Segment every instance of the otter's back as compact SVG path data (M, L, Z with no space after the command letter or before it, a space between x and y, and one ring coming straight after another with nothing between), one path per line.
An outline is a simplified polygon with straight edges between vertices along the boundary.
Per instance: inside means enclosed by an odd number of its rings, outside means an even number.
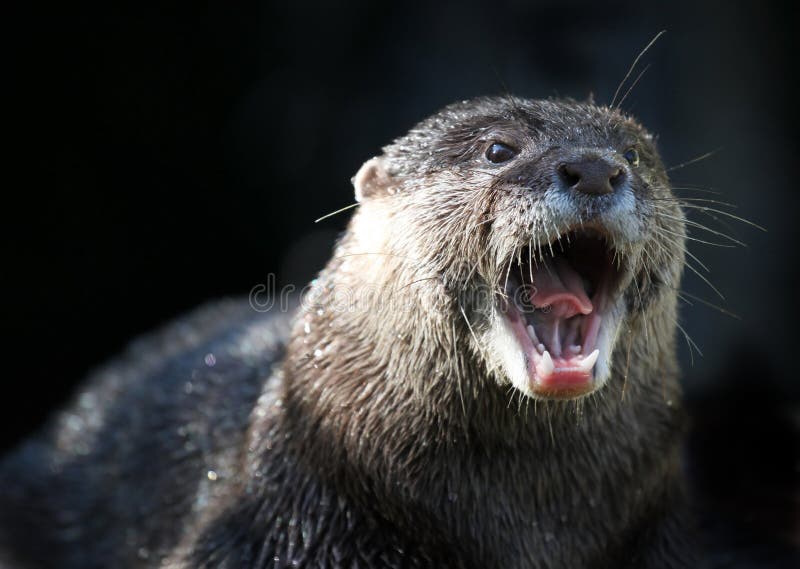
M264 314L254 311L247 302L225 301L201 309L132 344L122 356L97 372L80 388L74 400L41 434L0 462L0 567L105 567L111 559L116 567L126 567L173 548L187 537L185 520L201 516L205 507L223 492L236 473L249 416L275 366L281 361L289 323L288 314Z

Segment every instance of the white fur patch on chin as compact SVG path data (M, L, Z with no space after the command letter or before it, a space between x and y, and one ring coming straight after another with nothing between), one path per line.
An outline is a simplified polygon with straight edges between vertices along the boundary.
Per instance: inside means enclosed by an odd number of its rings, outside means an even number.
M490 350L490 356L495 360L492 367L499 367L515 388L528 395L533 395L529 386L529 379L524 354L509 324L505 318L495 312L488 334L488 346Z
M606 324L602 326L595 346L600 350L600 356L594 370L594 389L595 391L604 385L609 379L611 375L611 364L613 352L617 343L618 337L622 328L622 320L624 312L623 299L620 297L611 309L606 317Z

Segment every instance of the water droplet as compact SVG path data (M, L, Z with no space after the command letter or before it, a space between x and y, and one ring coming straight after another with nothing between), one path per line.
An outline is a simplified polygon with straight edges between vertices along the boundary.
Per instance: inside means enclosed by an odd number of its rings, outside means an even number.
M213 470L209 470L207 473L207 478L211 481L216 481L218 478L218 474Z
M320 349L316 349L314 352L314 356L317 358L319 358L323 355L323 351Z
M217 362L216 358L213 353L209 353L205 355L204 360L205 364L210 367L213 367L216 363Z
M307 322L305 323L304 324L304 330L305 334L309 334L311 332L311 328L309 323Z

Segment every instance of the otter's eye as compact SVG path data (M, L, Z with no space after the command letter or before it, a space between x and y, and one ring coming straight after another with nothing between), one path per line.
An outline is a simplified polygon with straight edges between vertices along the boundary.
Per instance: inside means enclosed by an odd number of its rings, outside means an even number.
M516 156L517 151L504 143L494 142L487 150L485 154L487 160L492 163L497 164L507 162Z
M639 156L638 151L634 148L630 148L624 152L623 156L630 165L634 166L638 166L639 162Z

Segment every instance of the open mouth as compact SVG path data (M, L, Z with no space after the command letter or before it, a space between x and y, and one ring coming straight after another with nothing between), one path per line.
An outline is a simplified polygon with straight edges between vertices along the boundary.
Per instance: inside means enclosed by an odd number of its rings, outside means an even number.
M505 356L519 362L519 355L508 348L509 334L515 339L524 359L524 372L516 362L505 367L514 368L510 374L513 383L530 394L552 398L573 398L593 391L607 378L611 348L619 321L618 292L623 272L621 259L609 245L601 233L593 230L580 230L564 234L556 242L534 249L524 249L518 260L511 264L504 286L505 298L499 303L504 332Z

